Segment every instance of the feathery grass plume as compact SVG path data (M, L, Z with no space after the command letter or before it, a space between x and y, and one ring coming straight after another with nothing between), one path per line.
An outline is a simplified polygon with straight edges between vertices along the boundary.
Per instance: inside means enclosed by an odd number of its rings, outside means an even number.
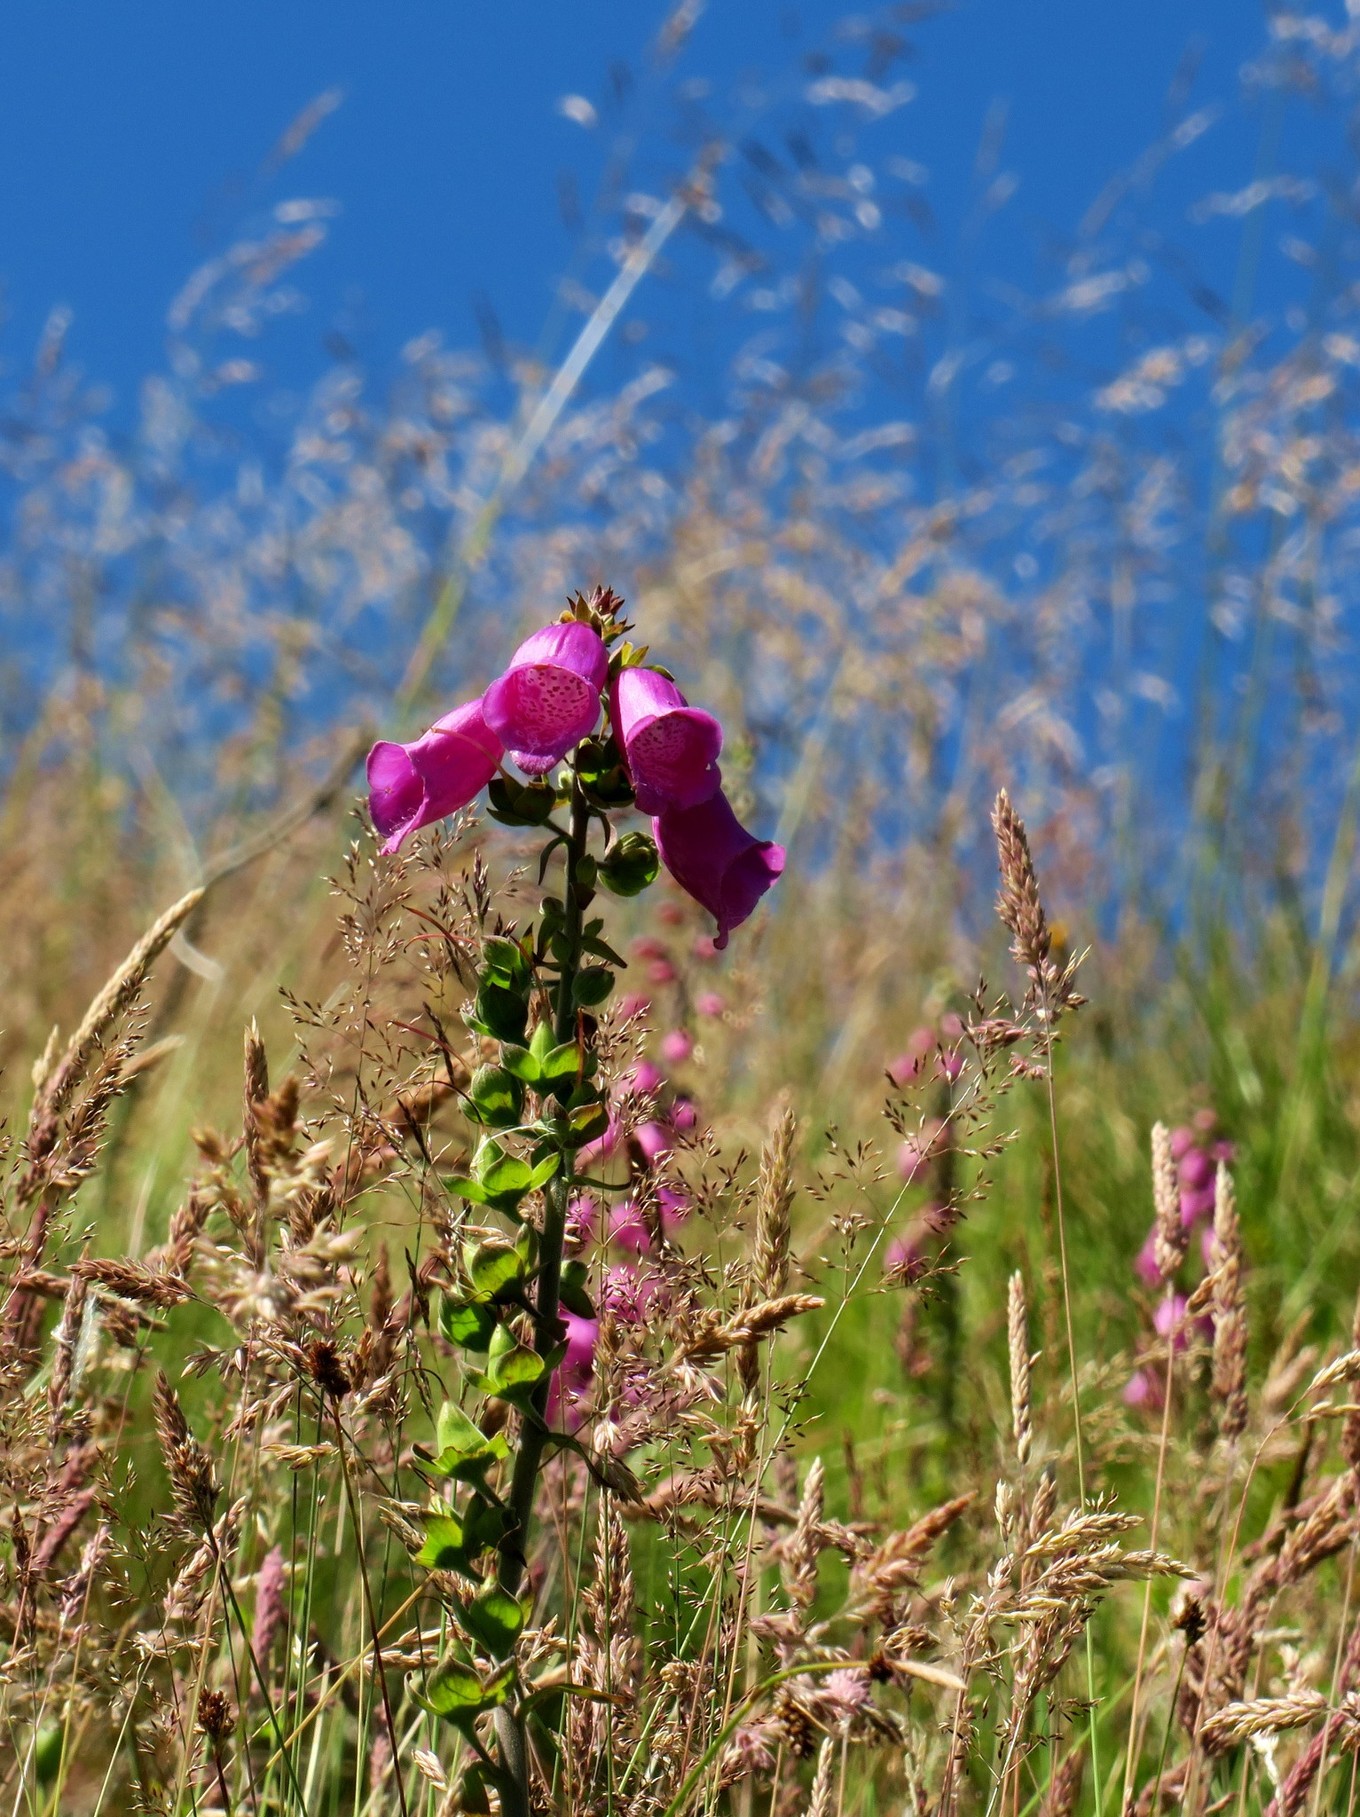
M269 1198L269 1171L265 1154L259 1108L269 1096L269 1079L267 1058L256 1020L252 1019L244 1034L243 1126L248 1172L255 1194L257 1214L262 1217L266 1214Z
M1084 1000L1070 988L1078 960L1074 959L1060 967L1053 957L1053 935L1043 905L1024 821L1015 811L1004 787L995 798L991 819L996 840L1001 881L996 907L998 917L1012 935L1011 953L1030 978L1025 1007L1034 1009L1044 1027L1044 1036L1051 1038L1054 1026L1064 1009L1080 1007Z
M1084 1775L1086 1756L1080 1748L1074 1748L1054 1771L1040 1806L1040 1817L1074 1817Z
M54 1355L48 1394L51 1440L54 1445L58 1442L74 1378L75 1354L84 1319L88 1287L87 1279L76 1269L71 1274L60 1317L54 1336Z
M1023 1470L1029 1461L1032 1441L1031 1359L1029 1349L1024 1279L1018 1270L1011 1275L1008 1292L1008 1348L1010 1372L1012 1424L1018 1462Z
M746 1308L783 1296L788 1280L790 1256L790 1213L794 1195L792 1156L797 1124L787 1096L776 1106L763 1150L756 1186L754 1244L744 1296ZM744 1392L750 1396L759 1383L759 1352L754 1342L740 1347L737 1357L738 1376Z
M1342 1427L1341 1443L1342 1455L1360 1483L1360 1404L1353 1407L1345 1416ZM1358 1292L1352 1316L1351 1339L1351 1351L1360 1355L1360 1292Z
M37 1086L29 1121L30 1139L36 1137L40 1129L61 1112L85 1074L92 1055L110 1026L132 1005L152 965L203 898L204 890L196 887L167 909L136 943L91 1002L58 1063L45 1070Z
M828 1735L823 1739L818 1754L806 1817L833 1817L835 1808L834 1768L835 1764L835 1743L833 1737Z
M808 1471L794 1529L786 1545L783 1562L786 1589L795 1608L805 1617L816 1598L818 1561L821 1549L819 1533L824 1517L824 1465L819 1457L814 1459Z
M1243 1265L1242 1239L1232 1179L1225 1162L1219 1161L1216 1172L1212 1254L1212 1305L1214 1324L1211 1389L1220 1406L1219 1430L1225 1441L1232 1442L1242 1434L1247 1420L1246 1377L1247 1328L1242 1279Z
M209 1456L190 1431L177 1393L164 1370L158 1370L153 1393L154 1420L178 1518L187 1532L198 1536L211 1528L213 1511L221 1492Z
M285 1617L285 1594L287 1578L284 1556L281 1546L274 1545L266 1554L260 1565L256 1581L256 1595L251 1645L254 1656L262 1669L267 1665L275 1639Z
M1189 1231L1181 1216L1178 1177L1168 1129L1159 1121L1153 1125L1151 1137L1154 1208L1154 1261L1163 1282L1169 1282L1180 1268L1188 1249Z

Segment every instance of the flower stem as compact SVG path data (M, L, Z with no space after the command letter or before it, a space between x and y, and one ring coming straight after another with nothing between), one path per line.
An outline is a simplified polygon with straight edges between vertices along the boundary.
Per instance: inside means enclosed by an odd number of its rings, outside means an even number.
M547 1408L551 1378L546 1372L532 1397L523 1420L510 1486L506 1530L499 1551L497 1580L500 1587L517 1596L527 1568L528 1541L545 1441L548 1435ZM574 777L565 854L566 870L563 899L563 948L554 1006L554 1039L559 1046L573 1039L576 1029L575 982L581 964L584 903L577 881L578 864L586 855L590 811L579 782ZM535 1348L546 1357L558 1344L559 1300L565 1226L574 1181L569 1157L546 1190L537 1282ZM495 1712L495 1728L503 1775L499 1783L503 1817L530 1817L527 1735L522 1716L506 1704Z

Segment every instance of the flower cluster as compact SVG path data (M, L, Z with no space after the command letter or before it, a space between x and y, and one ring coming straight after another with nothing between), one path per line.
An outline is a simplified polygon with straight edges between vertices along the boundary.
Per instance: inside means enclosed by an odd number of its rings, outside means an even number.
M1203 1267L1211 1268L1216 1174L1220 1162L1231 1164L1236 1154L1233 1143L1217 1135L1217 1113L1207 1107L1195 1112L1190 1124L1172 1129L1169 1142L1182 1227L1191 1236L1198 1230ZM1207 1315L1192 1316L1186 1293L1174 1287L1159 1299L1153 1311L1153 1331L1164 1346L1168 1339L1178 1355L1188 1349L1192 1336L1212 1338L1214 1321ZM1165 1366L1154 1364L1138 1368L1123 1388L1125 1404L1157 1413L1164 1402ZM1165 1287L1157 1262L1157 1227L1155 1222L1135 1260L1135 1273L1151 1288Z
M585 751L598 796L608 807L634 803L651 821L656 853L677 883L715 917L715 947L725 947L731 931L747 919L784 868L783 847L757 838L740 824L724 792L718 762L724 735L717 719L690 705L672 680L626 643L610 651L622 634L613 594L576 601L562 620L539 629L519 646L505 672L476 700L459 706L410 743L378 742L367 757L372 819L387 852L395 852L410 834L468 805L499 778L500 795L493 789L493 807L530 824L551 812L552 791L541 782L572 751ZM528 789L505 772L506 758L532 783ZM608 735L599 738L602 711L608 719Z
M608 1127L581 1155L594 1168L622 1158L628 1163L628 1193L604 1214L594 1193L582 1192L572 1201L568 1243L574 1252L606 1240L615 1254L603 1271L601 1301L603 1310L623 1325L641 1325L666 1303L666 1283L656 1259L661 1246L676 1236L692 1209L689 1193L665 1175L666 1162L678 1143L689 1137L698 1125L698 1113L690 1094L676 1090L658 1065L644 1057L623 1072L612 1092ZM591 1390L600 1319L567 1314L567 1351L553 1381L549 1412L575 1426ZM671 1042L671 1065L680 1065L689 1055L689 1045L682 1056Z
M1215 1198L1215 1173L1220 1161L1231 1164L1235 1155L1234 1144L1215 1135L1217 1116L1210 1107L1195 1112L1191 1124L1171 1130L1171 1151L1176 1167L1181 1221L1188 1232L1199 1232L1203 1262L1208 1266ZM1152 1287L1162 1284L1154 1253L1156 1232L1155 1223L1136 1258L1135 1269L1142 1280Z

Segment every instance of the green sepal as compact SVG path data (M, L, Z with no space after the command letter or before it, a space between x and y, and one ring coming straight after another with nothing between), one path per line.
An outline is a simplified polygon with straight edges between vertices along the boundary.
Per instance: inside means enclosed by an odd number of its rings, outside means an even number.
M436 1454L425 1467L432 1473L444 1479L477 1484L492 1464L504 1460L509 1454L508 1444L499 1433L488 1439L467 1415L453 1403L447 1401L440 1409L436 1429Z
M424 1695L417 1698L422 1707L470 1732L477 1717L507 1702L515 1680L514 1664L510 1661L484 1679L469 1666L450 1659L441 1663L429 1677Z
M582 943L584 950L618 968L626 967L626 961L608 943L596 936L586 936Z
M482 979L509 989L526 989L531 982L532 968L528 954L520 942L506 935L488 936L484 941L478 970Z
M517 989L505 986L491 979L483 979L479 985L473 1009L465 1014L464 1020L471 1029L499 1041L518 1044L522 1042L528 1019L527 987L523 994Z
M467 1571L467 1556L463 1523L454 1515L446 1513L427 1513L422 1517L425 1537L422 1545L415 1556L415 1562L429 1569Z
M623 897L635 897L652 884L659 874L660 860L654 840L645 833L634 831L625 834L614 843L599 864L599 881L614 894Z
M518 1344L494 1360L487 1373L478 1377L477 1384L483 1391L497 1398L519 1404L526 1403L548 1370L545 1359L527 1346Z
M587 1287L589 1272L586 1264L576 1257L563 1262L559 1288L560 1303L570 1312L581 1319L593 1319L596 1315Z
M498 821L509 826L535 826L545 824L557 804L556 791L542 782L524 784L497 776L490 783L488 789L489 813Z
M510 1654L525 1624L526 1616L523 1606L510 1592L493 1583L485 1588L474 1600L461 1608L459 1620L466 1631L496 1659L503 1659Z
M607 1106L594 1094L592 1099L569 1108L567 1119L567 1143L573 1147L581 1147L604 1134L609 1124L609 1114Z
M466 1108L468 1115L484 1125L497 1128L517 1127L523 1118L524 1083L508 1067L486 1064L477 1068L470 1083Z
M603 966L590 966L579 971L573 981L572 991L573 1001L580 1006L593 1007L603 1003L613 990L615 979L613 972Z
M438 1321L441 1332L448 1342L469 1350L483 1352L488 1350L494 1338L499 1322L495 1311L490 1304L479 1300L456 1301L445 1295L441 1299Z
M525 1276L525 1262L514 1246L492 1240L476 1246L465 1257L465 1264L470 1282L479 1298L494 1300L518 1289Z

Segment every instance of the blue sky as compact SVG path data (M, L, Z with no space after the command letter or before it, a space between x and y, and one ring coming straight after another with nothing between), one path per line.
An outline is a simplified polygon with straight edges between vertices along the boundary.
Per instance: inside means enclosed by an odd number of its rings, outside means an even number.
M511 340L537 343L571 244L558 204L564 172L588 200L613 131L665 134L663 111L645 84L645 50L668 9L649 0L387 0L21 0L6 7L0 139L0 274L8 316L0 342L6 365L22 364L51 305L75 312L70 348L89 375L109 381L124 404L162 353L166 306L188 271L265 202L284 192L331 197L341 205L329 245L307 270L308 317L289 357L306 360L337 324L369 362L382 366L409 336L435 326L454 344L470 341L488 304ZM947 15L904 26L918 98L884 125L881 145L927 165L943 264L967 200L978 136L996 103L1006 106L1005 160L1022 182L991 264L1021 263L1052 231L1070 227L1107 176L1136 156L1161 124L1163 96L1188 45L1203 54L1194 92L1205 99L1230 94L1239 64L1262 44L1262 13L1253 0L964 0ZM683 54L682 73L706 74L723 92L747 73L790 71L847 10L829 0L710 0ZM271 147L307 101L332 88L345 96L278 182L266 174ZM557 112L558 97L574 91L604 105L619 71L632 71L631 97L614 126L591 134ZM1240 182L1251 145L1224 146Z

